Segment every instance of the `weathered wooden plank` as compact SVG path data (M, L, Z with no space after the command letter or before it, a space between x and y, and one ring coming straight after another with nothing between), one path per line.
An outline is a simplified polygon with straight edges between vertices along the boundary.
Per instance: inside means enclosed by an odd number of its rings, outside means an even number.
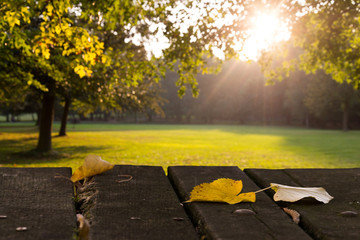
M186 203L185 206L190 214L194 222L200 230L201 234L208 239L262 239L311 239L297 225L293 223L287 215L264 193L258 193L256 203L242 203L231 205L224 203ZM219 178L230 178L236 180L242 179L243 183L243 192L255 191L259 189L238 167L189 167L177 166L168 168L168 174L174 188L182 201L189 199L190 193L194 186L206 182L210 182ZM256 215L239 215L232 213L238 209L249 209L254 211Z
M96 199L96 203L90 211L93 217L90 233L92 240L103 239L198 239L198 235L180 203L169 181L161 167L139 166L115 166L113 169L95 177L95 181L98 192ZM125 178L118 175L130 175L133 177L131 181L118 183L117 181Z
M73 202L73 187L71 182L62 178L55 178L56 173L67 177L71 177L71 168L0 168L0 239L62 239L72 239L75 233L76 225L76 217L75 208Z
M327 204L319 203L311 199L307 199L294 203L289 203L279 202L280 205L286 207L297 210L301 215L300 225L312 236L316 239L360 239L360 218L356 213L360 214L360 168L355 169L292 169L276 170L254 169L246 169L245 171L259 186L263 187L268 186L270 182L296 186L309 187L322 186L335 198ZM275 193L271 190L266 192L271 196ZM349 210L351 213L344 214L340 214Z

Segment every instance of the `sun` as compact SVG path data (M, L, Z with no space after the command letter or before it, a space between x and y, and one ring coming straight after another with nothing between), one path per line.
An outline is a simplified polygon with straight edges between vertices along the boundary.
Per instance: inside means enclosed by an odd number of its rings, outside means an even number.
M254 16L251 20L251 26L247 33L248 37L245 41L241 52L240 53L240 60L251 60L255 61L259 58L262 51L270 48L272 44L282 41L287 41L290 37L290 32L288 27L285 23L281 22L276 12L272 12L268 13L259 13Z

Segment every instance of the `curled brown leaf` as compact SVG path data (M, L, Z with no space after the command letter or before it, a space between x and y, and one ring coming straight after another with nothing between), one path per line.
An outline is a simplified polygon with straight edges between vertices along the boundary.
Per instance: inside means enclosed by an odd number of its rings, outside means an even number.
M287 208L283 208L284 212L288 214L296 224L299 224L300 220L300 214L295 210Z

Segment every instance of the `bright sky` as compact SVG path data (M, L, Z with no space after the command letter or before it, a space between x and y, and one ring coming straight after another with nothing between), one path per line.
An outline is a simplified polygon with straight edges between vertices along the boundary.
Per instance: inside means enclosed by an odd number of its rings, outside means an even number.
M249 38L245 41L243 49L240 43L233 47L240 52L240 60L250 60L255 61L261 56L261 51L269 49L273 43L289 40L290 36L290 33L286 24L281 22L277 15L276 11L268 11L258 12L250 19L250 29L247 33ZM196 9L188 9L180 2L177 8L173 10L173 16L169 16L174 19L170 21L179 26L180 32L186 32L188 27L199 18L206 14L205 8L201 6L196 6ZM170 44L167 38L163 36L164 26L160 24L158 25L154 25L149 29L154 32L157 29L156 35L152 36L146 41L144 41L144 46L150 57L152 53L156 57L160 57L162 54L162 50L167 48ZM221 49L213 48L214 55L223 60L224 56ZM233 16L230 16L223 21L216 24L227 25L226 19L228 19L230 23ZM190 16L184 21L180 23L176 21L177 17L181 18L185 16ZM182 12L186 11L189 15L182 16ZM194 36L194 41L202 36ZM212 0L207 0L213 4L217 3ZM196 12L196 14L190 14L188 13Z

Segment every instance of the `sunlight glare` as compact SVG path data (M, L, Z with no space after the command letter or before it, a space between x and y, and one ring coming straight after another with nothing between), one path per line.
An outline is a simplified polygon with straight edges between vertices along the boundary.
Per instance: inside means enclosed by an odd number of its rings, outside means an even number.
M271 45L277 42L289 40L290 36L290 32L286 24L281 22L280 21L276 13L258 13L255 17L251 19L251 28L248 32L248 37L243 46L241 53L240 60L249 60L256 61L260 57L261 51L270 49Z

